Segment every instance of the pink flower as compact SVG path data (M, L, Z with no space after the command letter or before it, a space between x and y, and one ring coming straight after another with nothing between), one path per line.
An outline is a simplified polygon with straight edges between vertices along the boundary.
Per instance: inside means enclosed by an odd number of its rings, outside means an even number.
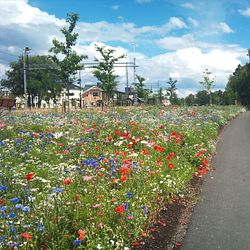
M90 176L83 176L83 180L85 181L89 181L94 177Z

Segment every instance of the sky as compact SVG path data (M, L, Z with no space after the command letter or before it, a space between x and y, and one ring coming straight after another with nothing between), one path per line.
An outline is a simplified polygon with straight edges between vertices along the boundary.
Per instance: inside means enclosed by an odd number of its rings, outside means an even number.
M31 48L29 56L47 54L52 45L51 41L54 37L63 42L64 38L59 30L68 25L65 21L68 13L73 12L79 14L79 20L75 31L79 34L78 41L74 49L80 54L89 56L83 63L93 62L99 55L95 49L95 45L106 46L115 50L115 56L126 55L122 62L132 62L136 59L136 73L146 79L146 87L155 90L168 88L167 83L170 77L177 81L177 93L179 97L184 97L191 93L195 93L203 88L199 82L203 80L203 73L207 68L211 73L211 78L215 78L215 85L214 90L224 90L229 77L239 64L244 64L248 62L247 50L250 45L250 0L141 0L10 0L0 0L0 79L4 78L10 62L17 60L25 47ZM82 86L98 82L91 73L91 69L86 69L81 72ZM127 83L126 68L116 68L116 72L119 76L119 89L123 90ZM133 85L133 68L128 68L128 84Z

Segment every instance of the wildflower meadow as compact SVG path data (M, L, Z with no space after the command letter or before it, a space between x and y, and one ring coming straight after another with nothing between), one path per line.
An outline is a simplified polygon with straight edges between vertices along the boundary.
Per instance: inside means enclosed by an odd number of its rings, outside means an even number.
M62 114L11 114L0 119L0 249L129 249L139 241L141 236L154 221L155 217L165 204L171 204L175 196L181 194L193 176L201 176L208 173L210 156L215 150L215 143L219 129L235 116L244 111L243 107L233 106L222 107L212 106L208 107L148 107L129 109L116 108L109 111L87 110Z

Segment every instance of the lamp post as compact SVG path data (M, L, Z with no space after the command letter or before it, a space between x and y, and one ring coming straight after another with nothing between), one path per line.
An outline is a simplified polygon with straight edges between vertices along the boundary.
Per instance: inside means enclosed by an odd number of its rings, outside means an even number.
M82 99L81 86L81 72L79 69L79 74L78 83L80 86L80 110L82 107Z
M133 46L133 52L134 56L133 61L133 84L135 84L135 83L136 79L135 81L136 71L136 66L135 68L136 64L135 51L136 43L135 42L131 42L131 46Z
M133 83L134 89L135 91L136 76L136 64L135 51L136 43L134 42L129 43L131 44L132 47L133 45L133 52L134 56L133 61ZM134 94L134 99L136 105L137 103L137 93L134 91L133 90Z
M27 108L28 106L27 91L27 73L26 58L28 59L28 55L30 51L30 48L29 47L25 47L23 51L23 71L24 87L24 96L25 102L24 107Z

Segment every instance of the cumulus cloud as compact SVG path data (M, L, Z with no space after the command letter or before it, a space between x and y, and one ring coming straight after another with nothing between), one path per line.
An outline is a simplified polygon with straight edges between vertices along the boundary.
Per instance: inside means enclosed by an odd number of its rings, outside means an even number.
M219 30L220 30L225 33L233 33L234 32L229 26L229 25L224 22L220 22L219 25Z
M234 50L230 48L225 48L211 49L210 51L206 52L199 48L195 47L179 49L178 50L159 55L151 58L138 59L139 68L138 71L152 82L156 83L159 79L167 81L169 76L178 80L178 84L179 94L186 95L187 89L191 92L195 92L196 90L201 88L199 82L202 78L203 71L208 68L216 78L215 87L218 88L224 88L227 82L229 76L241 62L240 59L244 56L245 52L244 50L239 48Z
M248 17L250 17L250 8L247 8L243 10L242 9L238 10L241 15Z
M184 2L181 6L188 9L195 9L195 5L193 3L187 2L185 4Z
M197 27L199 26L199 21L197 21L197 20L190 17L189 16L188 21L192 26Z
M75 47L78 53L89 55L89 61L93 61L94 57L98 57L97 53L94 45L99 42L99 45L106 45L111 41L118 41L128 44L132 41L136 41L151 42L154 36L163 37L155 42L158 46L172 51L154 56L150 57L138 52L132 53L121 47L110 47L115 49L118 54L126 54L128 57L124 59L131 63L136 56L136 61L139 66L136 70L137 73L143 76L147 79L147 84L151 84L156 88L160 84L165 84L169 77L177 78L178 82L178 92L183 95L198 89L203 70L207 68L213 72L216 77L217 84L222 84L219 86L225 86L228 77L240 63L240 58L245 56L246 52L236 45L223 45L199 41L193 34L188 34L180 36L167 36L171 31L183 29L188 29L188 25L179 17L172 17L161 25L144 26L140 27L133 23L124 22L116 23L110 23L105 21L92 23L83 22L79 22L77 26L77 31L79 34L79 44ZM3 1L0 1L1 16L0 29L1 42L0 51L8 53L0 58L6 61L0 61L0 75L3 75L7 67L7 61L12 61L21 55L23 48L27 46L32 49L31 54L46 54L51 46L51 41L53 37L64 40L60 31L60 29L65 25L65 21L29 5L27 0L13 0ZM117 68L115 73L119 74L121 83L119 88L124 89L126 81L126 72L124 68ZM86 69L83 73L83 83L96 82L91 73L91 69ZM231 34L232 30L226 23L223 22L216 26L223 32ZM186 23L196 26L200 24L194 19L188 18ZM129 82L133 82L133 69L129 68ZM143 3L143 0L138 0L137 2Z

